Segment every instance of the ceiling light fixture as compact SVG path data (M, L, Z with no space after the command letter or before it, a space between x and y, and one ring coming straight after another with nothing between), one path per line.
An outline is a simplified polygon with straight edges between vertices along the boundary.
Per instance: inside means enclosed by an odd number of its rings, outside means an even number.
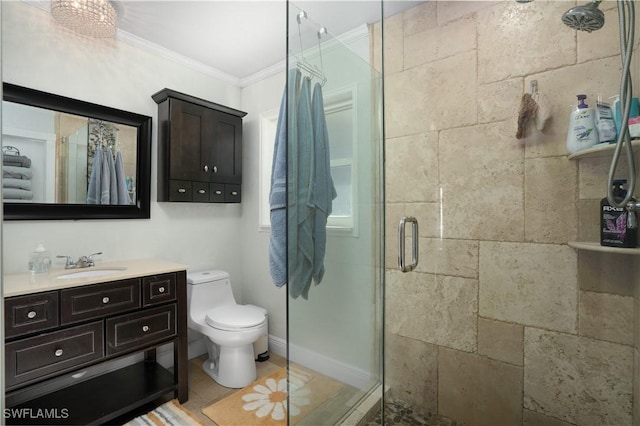
M54 18L62 25L82 35L99 38L105 38L114 37L116 30L116 11L113 5L107 0L51 0L51 12Z

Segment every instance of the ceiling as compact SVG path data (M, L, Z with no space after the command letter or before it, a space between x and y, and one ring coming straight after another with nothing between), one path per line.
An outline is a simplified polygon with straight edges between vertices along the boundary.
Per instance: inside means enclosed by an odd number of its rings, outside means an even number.
M287 3L283 0L246 1L242 0L201 0L197 1L179 0L112 0L117 12L118 38L126 42L132 42L186 58L221 77L239 84L268 69L276 67L285 60ZM307 12L309 20L325 27L331 35L337 36L366 23L372 23L380 20L380 2L365 0L346 1L332 0L299 0L294 3ZM416 0L387 0L384 4L385 15L390 16L421 2ZM48 10L49 2L45 0L31 2ZM290 9L296 13L295 6L291 4Z

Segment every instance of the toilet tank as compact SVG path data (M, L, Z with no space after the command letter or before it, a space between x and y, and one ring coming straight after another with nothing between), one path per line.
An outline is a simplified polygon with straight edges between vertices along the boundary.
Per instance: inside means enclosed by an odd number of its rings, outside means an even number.
M187 286L188 300L190 308L199 311L204 312L217 306L233 304L236 304L232 291L229 274L225 271L219 270L206 270L204 271L187 273Z

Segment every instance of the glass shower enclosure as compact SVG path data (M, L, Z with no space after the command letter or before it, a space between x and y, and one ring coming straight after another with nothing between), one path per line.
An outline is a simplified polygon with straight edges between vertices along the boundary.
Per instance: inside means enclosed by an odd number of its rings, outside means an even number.
M374 50L382 45L373 26L363 23L360 27L341 33L333 30L337 25L326 16L343 16L347 13L363 16L374 11L373 23L381 20L381 2L287 2L287 68L288 72L286 160L287 164L287 300L288 424L354 424L365 415L382 409L383 379L384 183L383 168L382 71L374 67L373 58L380 58Z

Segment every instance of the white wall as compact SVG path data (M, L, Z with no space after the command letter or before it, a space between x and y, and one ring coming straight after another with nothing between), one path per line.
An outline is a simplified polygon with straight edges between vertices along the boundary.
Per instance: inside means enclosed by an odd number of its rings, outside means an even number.
M53 254L78 256L98 251L104 252L97 262L142 258L162 258L182 263L193 269L218 268L228 270L233 278L234 292L241 299L240 289L243 278L243 257L238 237L241 233L244 202L239 205L156 203L157 141L157 106L150 95L166 87L236 108L241 109L241 92L240 88L116 40L97 40L77 36L56 25L50 14L24 2L2 2L2 72L4 81L150 116L153 120L151 220L35 221L11 221L3 223L3 273L8 274L26 272L28 253L42 240ZM54 266L61 269L64 263L60 260ZM249 184L242 188L250 194Z

